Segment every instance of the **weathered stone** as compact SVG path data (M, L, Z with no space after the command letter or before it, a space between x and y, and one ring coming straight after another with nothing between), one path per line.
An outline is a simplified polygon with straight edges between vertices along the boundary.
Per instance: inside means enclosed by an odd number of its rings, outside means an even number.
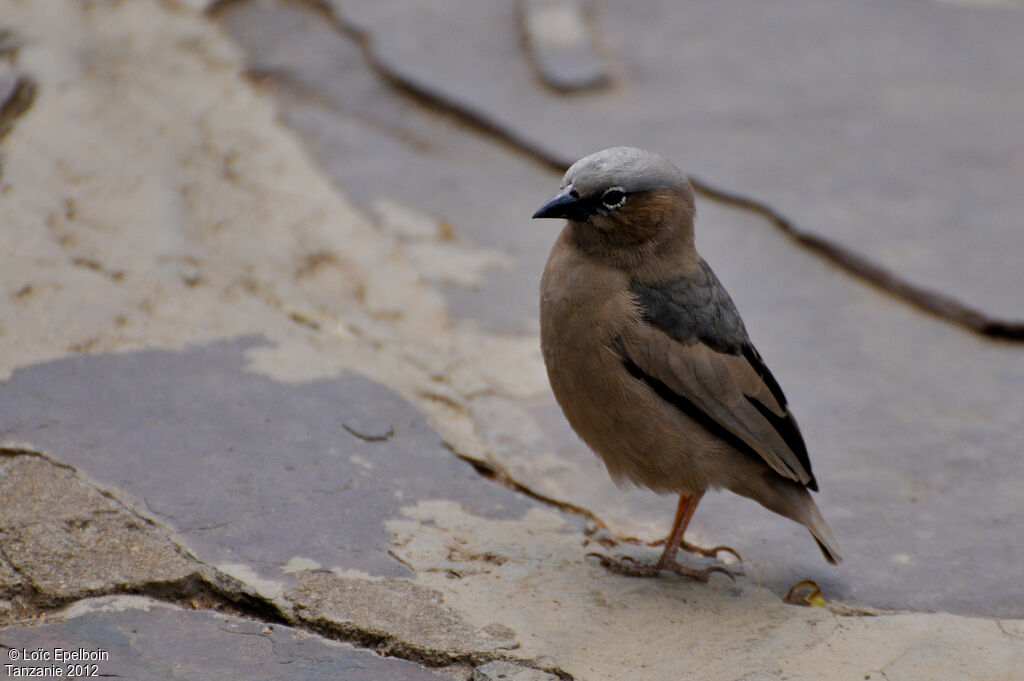
M536 163L447 116L420 106L374 74L357 43L325 21L323 14L296 3L256 0L226 5L217 15L230 34L247 49L253 73L267 75L260 81L273 84L280 97L282 119L298 133L323 170L369 213L379 215L385 226L390 220L380 209L382 202L414 207L418 213L433 216L451 226L452 244L491 249L507 254L507 265L486 269L478 287L445 286L441 289L455 314L472 320L492 332L535 333L537 310L537 287L552 234L550 225L530 224L524 205L545 200L556 175L538 171ZM514 59L522 61L517 43Z
M11 605L11 599L23 594L25 590L26 586L24 579L7 561L0 550L0 598L5 602L5 606L0 606L0 621L3 621L5 616Z
M697 243L735 298L756 343L787 392L811 448L811 457L822 485L821 506L848 558L839 570L825 566L805 531L732 494L706 496L692 525L694 542L734 545L746 559L748 569L781 595L805 577L819 583L828 598L874 607L935 609L1019 616L1024 592L1014 566L1024 560L1024 545L1006 540L1005 527L1024 521L1024 501L1006 481L1020 479L1016 395L1021 375L1018 347L988 342L930 319L848 279L777 235L761 219L700 199ZM298 131L329 174L369 207L386 186L391 197L447 221L461 240L513 254L513 266L487 271L479 290L445 289L454 312L488 328L518 331L536 329L537 281L558 227L529 221L528 216L557 186L557 176L509 154L504 146L425 111L371 75L356 47L314 12L264 2L236 4L225 22L265 70L282 74L284 119ZM419 13L396 0L393 4L339 8L340 16L364 30L384 63L442 98L450 97L523 133L525 142L544 140L566 156L625 141L649 145L705 176L737 181L736 188L754 187L725 172L737 157L746 160L733 170L775 186L799 174L787 165L770 166L764 146L732 154L744 110L777 123L780 139L804 126L795 104L815 90L791 87L794 102L766 110L738 107L744 94L715 70L731 64L738 74L752 58L742 48L716 61L725 44L756 28L755 22L723 21L724 34L705 26L698 42L669 41L663 35L692 14L704 22L740 9L732 4L673 10L654 20L652 7L595 6L597 20L614 40L616 59L625 58L631 98L650 91L655 125L633 107L603 121L598 114L625 106L625 91L600 94L601 105L547 95L514 62L519 47L495 5L460 6L451 12ZM547 390L515 398L493 389L473 394L468 402L491 454L527 487L596 512L620 536L663 537L672 518L673 500L614 488L600 463L574 436ZM688 98L683 77L712 93L716 81L733 114L719 118L722 134L704 135L705 125L668 126L669 111L697 117L718 99ZM820 21L843 6L858 23L876 15L901 17L906 8L868 3L854 8L840 4L814 10ZM625 40L625 27L643 23L654 31L648 52ZM980 9L967 30L980 31L998 15L1017 22L1017 13ZM658 44L684 51L695 65L677 69ZM794 16L793 45L821 34ZM944 23L969 10L926 6ZM793 4L765 15L774 23L803 5ZM426 46L452 40L460 48L426 54ZM916 26L913 37L936 49L926 27ZM257 26L275 27L272 39L258 40ZM460 49L482 57L453 63ZM343 97L347 85L359 92L356 103ZM987 77L1014 79L1002 66ZM827 71L811 66L810 78L825 78ZM524 114L526 103L551 115ZM985 556L984 570L964 555ZM623 120L636 138L622 139ZM766 32L753 45L765 50ZM748 152L761 164L747 168ZM820 201L813 186L804 198ZM877 71L879 79L904 77ZM1017 163L1001 153L999 163ZM417 36L400 45L398 36Z
M23 441L117 489L172 527L200 559L244 580L259 575L266 595L276 595L277 583L292 579L283 568L296 556L329 568L355 569L381 576L408 576L408 569L388 554L390 537L382 524L404 506L422 499L449 498L482 514L519 516L530 503L504 487L483 481L472 467L454 457L415 409L389 390L356 375L298 384L281 383L246 370L246 351L266 346L265 341L249 338L197 347L185 352L161 351L70 358L20 369L0 385L0 412L5 438ZM59 497L45 478L32 488L25 508L41 509ZM45 563L56 581L62 579L61 561ZM68 554L89 562L91 552L68 549Z
M494 661L474 668L473 681L556 681L557 676L546 672L505 661Z
M18 597L23 604L48 607L105 591L125 591L183 580L200 569L199 565L170 540L162 530L82 480L72 469L54 464L41 457L5 450L0 453L0 497L6 500L0 507L0 554L16 573L0 568L5 598Z
M682 7L670 1L596 4L594 21L607 51L621 67L623 85L583 98L561 96L537 85L518 59L519 42L503 3L453 2L430 12L404 0L370 3L336 3L339 14L368 34L376 58L390 71L509 133L514 138L568 162L598 149L624 143L659 150L689 171L726 189L758 196L816 233L832 236L917 282L958 295L975 306L1003 316L1024 318L1024 302L1016 293L1017 263L1024 233L1017 228L1024 204L1015 179L1024 175L1024 154L1007 152L1024 146L1024 133L1018 123L1024 114L1023 44L1014 37L1024 31L1024 12L1017 6L974 6L882 0L829 2L791 0L751 13L749 3L738 0Z
M444 593L444 604L473 628L497 621L514 630L520 645L502 658L515 658L532 668L577 679L710 680L730 681L767 672L781 679L822 680L861 679L868 674L888 674L890 679L925 681L948 677L953 668L965 678L1009 679L1024 660L1024 642L998 621L945 614L840 616L826 608L786 605L754 579L713 576L707 584L667 575L654 580L613 575L584 554L608 548L580 543L578 535L559 531L564 518L549 511L532 510L522 520L478 519L452 503L431 502L404 509L403 517L388 524L396 536L395 553L416 570L416 584ZM654 559L659 549L633 547L632 554Z
M609 76L599 59L593 41L592 31L587 21L582 0L519 0L518 9L524 44L539 75L545 83L556 90L567 92L597 88L607 84Z
M487 456L467 416L472 412L494 451L516 466L516 478L591 504L602 517L651 529L649 498L615 493L593 457L570 436L547 395L531 329L536 280L518 265L489 273L478 291L473 276L452 277L448 299L462 317L453 321L435 288L443 256L409 256L404 245L487 247L538 269L553 236L549 225L529 225L524 193L546 198L557 178L455 121L391 92L366 109L376 90L345 92L349 82L376 82L358 61L347 74L332 61L317 77L339 76L327 97L312 87L284 119L314 121L311 149L357 179L361 200L391 199L446 229L377 229L351 212L243 80L239 57L190 2L74 3L59 8L1 0L4 18L31 29L18 63L40 78L42 96L3 143L12 161L3 182L6 243L0 255L2 366L0 433L11 440L42 442L132 506L153 508L229 571L264 592L306 598L301 625L428 659L452 630L477 641L439 657L502 658L566 678L672 680L905 678L1012 678L1022 664L1021 631L1013 622L935 614L843 618L824 609L787 606L757 580L714 577L707 585L671 578L638 581L609 574L585 556L594 549L573 518L492 485L450 454L406 400L414 401L458 452ZM954 545L988 513L983 501L1003 510L1015 470L989 467L987 497L977 495L983 457L950 467L944 439L988 449L999 435L1013 445L1015 415L1000 403L1019 376L1011 358L933 328L873 295L842 288L816 260L796 258L776 241L751 239L728 269L748 222L711 210L711 223L725 225L706 250L739 300L774 370L783 378L798 411L822 425L850 418L849 431L804 429L837 450L814 458L823 483L836 470L880 469L842 480L848 496L822 504L844 542L855 531L863 559L842 577L872 601L912 582L906 574L869 562L875 542L890 550L912 518L924 531L947 519L927 466L906 459L919 429L933 430L934 462L968 491L954 500L978 509L946 544ZM200 612L174 626L211 644L152 630L122 608L84 640L147 641L146 654L121 651L145 670L119 669L127 677L217 677L322 677L322 659L333 677L405 678L409 668L325 656L320 638L290 656L273 656L290 645L263 621L235 636L250 660L229 656L215 624L234 632L231 620ZM723 512L701 509L752 536L767 536L762 554L793 553L782 566L747 563L747 574L778 579L818 558L805 535L765 532L776 521L759 509L737 511L732 498ZM980 400L965 380L969 419L937 386L988 362L1004 372L991 403ZM877 435L895 451L894 462L863 455L836 434L865 439L853 425L874 425L879 413L906 429ZM321 5L309 5L326 31L275 43L280 65L291 51L314 61L326 34L345 39ZM899 504L902 482L924 476L928 514L916 517ZM875 352L900 385L895 398L874 404L891 386L862 369ZM954 571L933 601L945 605L965 574L948 553L938 556ZM7 629L0 640L30 646L45 628ZM920 599L937 583L918 563L910 599ZM411 625L393 594L414 602L423 631ZM837 384L821 386L835 356L811 350L835 344ZM520 334L481 333L473 322L488 319ZM488 38L486 25L435 48ZM53 646L81 641L62 629L45 642ZM271 79L292 100L300 89L284 77ZM910 360L924 362L938 379L908 371ZM356 627L345 598L366 605ZM996 527L977 547L993 547L1005 532ZM656 547L599 548L656 555ZM468 659L444 671L470 675ZM1010 578L998 569L981 590ZM373 574L396 564L404 578ZM818 579L830 603L839 589ZM299 37L307 25L276 25ZM86 619L79 605L67 614L73 623ZM250 611L291 618L283 595L281 612ZM837 406L838 416L808 401Z
M314 681L343 678L347 681L438 681L444 678L410 661L388 658L344 644L332 642L279 624L267 624L219 613L190 611L139 597L120 596L86 600L76 604L66 612L64 620L31 627L17 626L0 629L0 639L10 650L43 650L53 655L54 649L102 654L100 660L68 663L14 661L15 657L4 654L4 663L17 666L57 666L66 671L70 664L96 665L75 676L95 675L145 681L185 678L198 680L237 679L268 681L279 679L306 679Z
M492 626L475 630L442 604L442 594L401 579L386 579L374 580L363 577L343 577L330 574L303 573L299 586L285 593L285 597L296 605L296 616L303 622L319 630L372 645L383 652L428 661L434 665L445 665L453 662L485 659L517 646L514 633L502 627L497 637Z

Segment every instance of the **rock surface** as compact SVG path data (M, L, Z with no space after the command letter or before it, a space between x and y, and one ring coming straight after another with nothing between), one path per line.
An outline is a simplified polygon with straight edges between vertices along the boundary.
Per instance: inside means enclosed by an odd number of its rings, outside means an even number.
M453 499L483 516L515 517L524 513L529 501L502 487L482 481L472 467L454 457L414 408L380 385L355 375L293 384L279 382L246 370L246 353L268 345L253 337L178 351L150 351L111 355L69 357L17 370L0 387L0 410L7 420L6 437L25 442L65 464L85 471L176 531L178 536L206 563L217 565L229 573L259 575L275 595L274 581L286 580L299 565L357 570L379 576L410 577L410 570L388 555L391 537L383 525L406 505L437 498ZM43 498L21 510L29 518L54 498Z
M1024 59L1024 46L1014 38L1024 27L1019 5L985 6L884 0L823 2L792 0L753 10L742 0L685 6L666 0L649 0L640 4L594 3L593 19L609 59L622 74L617 87L583 97L565 97L536 86L509 25L513 8L507 3L452 2L430 11L406 0L369 3L332 2L337 12L369 35L378 61L426 90L436 92L527 143L569 161L617 142L658 149L688 171L729 189L761 197L816 232L833 236L923 284L954 292L980 308L1017 318L1024 318L1024 303L1016 293L1021 197L1015 181L1024 171L1024 132L1018 122L1024 113L1024 73L1015 65Z
M95 593L138 590L182 582L201 570L201 565L180 549L156 525L133 513L114 499L86 483L69 466L53 464L42 457L3 449L0 453L0 496L7 501L0 508L0 570L4 575L5 599L18 605L17 611L5 613L9 617L34 607L53 607L84 598Z
M586 8L581 0L520 0L518 8L523 44L539 75L547 85L559 91L570 92L602 87L608 84L609 75L600 60L593 33L588 21Z
M474 671L473 681L553 681L559 677L533 669L523 667L513 663L501 661L496 661L477 667Z
M1015 397L1022 374L1019 346L985 341L906 308L846 277L772 232L760 218L701 199L697 227L698 245L736 300L756 344L784 386L806 436L823 491L821 504L848 560L837 570L823 564L804 530L731 495L709 495L691 526L701 543L734 545L747 560L748 573L782 595L803 578L816 579L829 597L873 608L943 610L1019 617L1024 611L1024 584L1015 566L1024 560L1024 545L1006 541L999 528L1024 522L1024 498L1015 491L1024 469L1014 451L1022 444ZM478 288L441 287L456 317L487 328L517 334L536 329L537 281L558 227L548 220L531 224L527 216L557 188L557 176L511 155L491 136L453 126L450 119L413 108L413 100L375 77L357 43L317 12L294 4L262 0L231 5L217 16L248 51L255 72L271 74L285 115L330 175L370 211L379 211L382 197L421 210L420 225L449 224L461 249L505 252L509 261L482 271ZM615 489L601 465L570 431L542 380L512 394L500 389L465 394L489 452L521 482L550 497L592 510L619 536L659 539L668 531L674 500ZM497 5L429 12L415 22L416 11L386 13L395 4L339 9L341 19L358 22L379 60L413 84L476 109L490 106L497 76L514 89L513 41ZM493 114L518 131L545 129L545 143L558 147L574 135L590 138L594 148L632 139L608 131L608 121L590 123L598 111L651 137L641 142L670 154L681 139L663 129L649 129L641 111L622 108L621 92L548 102L552 96L522 83L522 100L580 122L580 130L548 129L564 119L539 117L504 105ZM472 24L491 38L485 46L467 29L459 38L460 49L481 51L480 62L454 64L452 53L428 54L423 40L450 13L454 23ZM682 73L652 67L628 81L634 95L661 84L663 106L688 109ZM699 66L705 80L733 62L727 60ZM880 125L872 111L850 112L867 125ZM397 37L421 24L425 28L396 48ZM938 23L964 9L936 8ZM789 175L763 170L776 183ZM809 186L806 200L825 200ZM994 82L1003 77L1005 68L987 75ZM598 18L617 10L599 5ZM664 20L683 21L677 9ZM976 556L990 557L979 572ZM907 106L928 107L914 98ZM869 4L851 14L873 11Z
M13 651L42 649L52 653L57 647L69 651L85 650L101 659L54 665L65 670L71 665L84 665L86 674L144 681L187 678L199 681L229 678L243 678L258 681L287 678L314 681L343 678L347 681L437 681L447 678L414 663L381 657L373 653L276 624L269 624L209 611L189 611L141 597L117 596L81 600L59 621L37 626L2 630L3 646ZM22 661L10 663L12 667L53 666L52 662L35 663ZM15 658L4 654L5 662Z
M0 494L0 643L10 651L77 647L110 651L99 672L134 678L622 679L1014 679L1024 660L1017 544L1020 430L1012 402L1020 378L1019 346L991 343L908 310L785 243L752 216L701 203L701 246L733 292L762 350L786 386L813 448L825 510L850 560L829 573L802 532L732 498L714 497L701 508L692 539L732 542L748 557L738 581L633 580L609 574L585 554L596 551L656 552L629 542L606 548L597 519L619 536L663 533L672 502L615 490L591 455L569 433L548 394L536 341L535 285L553 233L526 217L557 183L556 175L459 113L441 111L376 71L364 48L381 47L375 21L397 21L389 35L418 58L445 10L405 12L400 4L356 8L348 26L320 5L233 2L204 14L202 2L66 3L62 8L0 0L20 72L39 86L2 141L5 244L0 253ZM511 4L503 22L463 28L494 8L468 8L450 30L481 58L452 72L450 95L504 43L517 31ZM779 594L808 576L821 586L829 608L788 606ZM991 17L996 10L922 6L921 12ZM618 60L621 33L600 34ZM421 59L426 84L442 56ZM649 87L628 68L621 87ZM603 133L583 116L579 138ZM595 4L598 27L612 11ZM902 12L867 3L863 11Z

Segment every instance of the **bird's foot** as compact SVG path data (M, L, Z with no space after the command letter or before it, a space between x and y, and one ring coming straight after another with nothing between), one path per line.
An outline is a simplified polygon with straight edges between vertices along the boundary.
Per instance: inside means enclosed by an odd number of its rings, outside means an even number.
M659 570L656 565L641 562L629 556L623 556L617 559L596 552L592 552L585 555L588 557L594 557L598 559L601 565L612 573L640 577L657 577Z
M661 559L655 566L656 570L673 572L682 576L689 577L701 582L707 582L711 574L718 572L723 574L730 578L730 580L735 581L735 574L724 566L718 565L714 565L701 569L692 568L685 566L674 560L667 560Z
M628 556L623 556L617 559L595 552L587 553L587 557L596 557L602 566L613 573L637 577L657 577L661 571L670 572L702 582L707 582L711 574L718 572L724 574L735 582L735 575L723 566L712 566L702 569L691 568L683 565L674 560L670 561L659 560L656 564L645 563Z

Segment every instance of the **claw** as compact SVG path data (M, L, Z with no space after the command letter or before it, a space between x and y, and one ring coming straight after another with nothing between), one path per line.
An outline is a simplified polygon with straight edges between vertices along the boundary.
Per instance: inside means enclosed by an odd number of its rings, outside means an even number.
M707 582L712 573L719 572L724 574L735 582L735 574L723 566L712 566L702 569L689 568L676 562L651 564L641 562L631 556L623 556L617 559L592 551L585 556L598 558L601 565L612 573L638 577L656 577L662 571L670 572L702 582Z
M631 557L625 556L619 559L615 559L596 552L592 552L585 555L588 557L596 557L602 566L613 573L639 577L656 577L658 573L657 567L653 565L642 563Z
M711 574L715 572L723 573L735 583L735 575L729 570L723 566L710 566L700 570L684 566L674 560L663 564L660 561L656 567L660 570L665 570L674 572L679 575L689 577L701 582L707 582Z
M682 549L690 552L697 553L706 557L713 558L717 558L718 553L724 551L730 553L736 558L738 562L742 562L742 557L733 548L722 545L711 548L706 548L694 545L684 540L680 545Z
M730 553L736 558L737 562L743 562L742 558L738 552L731 547L722 545L709 548L702 547L683 540L680 544L680 548L689 552L694 553L711 558L717 558L718 553L724 551ZM647 546L654 547L663 546L667 543L668 539L664 538L643 543Z
M685 576L689 576L701 582L707 582L711 574L715 572L721 573L727 576L731 581L735 582L735 574L726 568L721 566L711 566L702 570L694 570L680 565L672 571Z

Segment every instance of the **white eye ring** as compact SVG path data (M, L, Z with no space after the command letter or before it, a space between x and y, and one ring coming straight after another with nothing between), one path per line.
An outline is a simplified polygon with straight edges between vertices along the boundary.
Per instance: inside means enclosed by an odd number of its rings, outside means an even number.
M627 194L623 188L618 186L613 186L605 190L602 195L601 201L604 207L609 210L613 210L619 208L626 202Z

